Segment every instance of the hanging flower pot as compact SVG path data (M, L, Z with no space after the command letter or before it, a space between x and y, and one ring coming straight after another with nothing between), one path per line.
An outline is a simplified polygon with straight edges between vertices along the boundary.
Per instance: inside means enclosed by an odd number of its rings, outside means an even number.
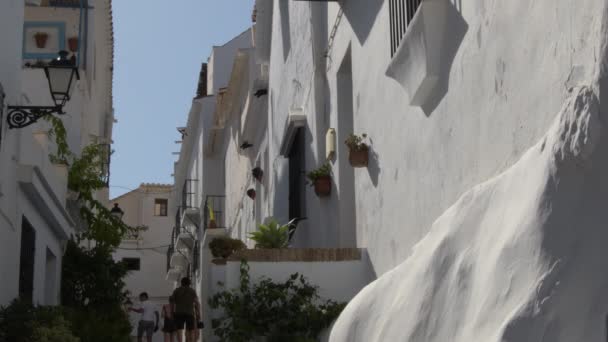
M326 197L331 195L331 189L332 185L331 176L319 176L314 182L314 189L317 196L322 197Z
M367 167L369 158L369 146L363 142L367 136L364 132L362 135L350 134L345 141L345 145L349 148L349 161L352 167Z
M76 52L78 49L78 37L72 37L68 38L68 46L70 51L72 52Z
M255 200L256 195L256 191L253 189L248 189L247 192L247 196L253 200Z
M318 168L309 172L307 175L307 177L314 188L316 194L320 197L328 197L331 193L332 182L331 181L331 167L329 163L325 163L325 164Z
M369 154L369 150L366 145L365 149L353 150L349 150L349 161L351 165L352 166L357 168L360 167L366 167L368 166Z
M252 170L252 174L255 179L260 182L262 181L263 175L263 171L260 167L256 167Z
M44 48L45 48L48 38L48 34L44 32L37 32L34 36L37 48L41 49Z

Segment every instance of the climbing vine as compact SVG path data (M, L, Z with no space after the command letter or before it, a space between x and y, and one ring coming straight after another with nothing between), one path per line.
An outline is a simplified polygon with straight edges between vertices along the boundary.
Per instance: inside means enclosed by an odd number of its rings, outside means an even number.
M80 215L87 228L76 236L77 240L92 240L96 242L98 247L112 250L118 246L125 235L138 228L130 227L112 215L109 209L104 206L95 196L96 192L106 186L104 179L104 161L109 158L107 145L94 143L84 147L79 156L70 151L67 141L67 133L61 119L53 116L44 117L50 124L49 137L55 138L56 146L56 151L49 156L54 163L63 163L69 165L68 178L68 190L75 194L80 205Z

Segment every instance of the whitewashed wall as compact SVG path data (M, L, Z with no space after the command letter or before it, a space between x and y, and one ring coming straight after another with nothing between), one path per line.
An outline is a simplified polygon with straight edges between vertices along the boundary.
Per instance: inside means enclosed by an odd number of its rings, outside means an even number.
M53 282L57 285L53 291L58 294L64 241L71 232L72 225L65 212L65 198L67 190L66 170L52 164L47 156L54 151L54 145L44 133L49 128L44 121L22 129L8 130L5 111L2 121L0 148L0 260L0 276L6 280L0 287L0 304L5 304L18 295L19 269L20 242L22 217L26 217L31 222L36 232L34 299L39 304L58 304L59 297L45 291L45 283ZM95 139L100 142L108 142L111 136L112 114L111 84L112 46L110 4L107 0L97 1L90 17L92 25L89 31L89 54L96 58L90 58L88 71L81 73L81 79L71 101L66 106L64 120L71 150L79 154L82 147ZM4 26L0 33L3 51L0 55L0 83L6 95L4 105L50 105L49 86L42 70L22 69L23 23L26 19L24 1L18 0L8 0L0 3L0 20ZM18 181L23 181L24 168L32 171L34 185L43 199L44 204L31 202ZM57 266L53 277L47 274L45 268L47 250L56 258ZM45 11L40 8L27 8L31 20L43 20L39 12ZM67 234L60 237L52 231L56 221ZM73 10L47 10L50 17L63 17L62 13ZM68 23L69 35L73 35L74 23ZM96 93L89 92L93 86ZM50 208L43 210L41 206Z
M169 216L154 216L154 205L155 199L167 199L171 201L172 192L170 188L148 188L141 186L140 188L111 201L110 203L117 203L125 213L123 220L126 224L133 226L147 226L148 230L141 234L141 240L137 241L125 240L113 255L116 260L128 257L140 258L140 271L131 271L125 280L127 288L135 299L142 292L147 292L152 299L167 299L173 289L173 283L165 280L166 268L166 250L170 240L173 218Z
M275 193L271 205L275 213L285 215L287 164L277 153L286 116L290 108L302 107L308 116L307 144L311 145L306 159L307 169L318 166L324 157L324 134L328 127L339 128L338 72L345 58L352 58L353 131L367 133L373 142L369 168L355 170L356 198L356 245L368 248L376 271L381 274L403 261L411 252L412 246L424 236L435 219L470 187L499 173L518 159L525 150L543 134L572 86L583 83L594 73L598 52L597 45L585 38L597 31L602 1L571 2L551 1L506 3L486 0L458 3L455 7L466 24L466 33L445 79L446 94L437 94L441 101L425 111L409 105L409 94L396 82L385 74L390 61L388 1L373 0L365 2L351 1L341 5L344 11L325 65L322 56L327 49L327 38L336 22L339 5L275 1L271 61L270 155L274 162L271 190ZM320 246L338 244L340 232L348 231L332 213L338 212L340 195L345 190L335 186L331 199L318 200L311 191L307 196L307 229L299 230L297 238L304 245ZM340 184L340 162L334 161L334 184ZM338 141L338 160L345 151L342 142ZM311 77L316 69L319 73L316 79Z

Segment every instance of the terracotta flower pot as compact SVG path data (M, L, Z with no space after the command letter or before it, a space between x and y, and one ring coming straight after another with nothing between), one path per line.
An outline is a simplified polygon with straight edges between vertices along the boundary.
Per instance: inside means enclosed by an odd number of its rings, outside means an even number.
M369 154L369 150L366 148L362 150L349 150L349 161L351 165L352 166L357 168L362 167L366 167L368 166Z
M39 32L34 35L34 37L36 44L37 48L41 48L39 49L45 48L48 37L48 34L43 32Z
M217 228L217 224L215 220L210 220L208 224L208 228L212 229Z
M70 37L72 38L68 38L68 46L70 51L72 52L76 52L78 49L78 37Z
M331 176L320 176L319 178L315 179L314 184L314 189L317 196L322 197L326 197L330 195L331 193L332 182L331 181Z

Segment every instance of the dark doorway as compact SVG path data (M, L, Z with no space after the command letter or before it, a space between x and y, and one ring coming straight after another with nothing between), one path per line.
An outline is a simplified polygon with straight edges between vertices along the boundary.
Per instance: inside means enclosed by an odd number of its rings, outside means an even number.
M21 241L20 262L19 285L19 294L22 299L32 302L33 298L34 273L35 257L35 251L36 233L34 229L24 216L22 222Z
M289 219L304 217L304 211L303 207L305 199L304 194L305 180L304 176L305 170L305 138L303 129L299 128L296 133L289 155Z

